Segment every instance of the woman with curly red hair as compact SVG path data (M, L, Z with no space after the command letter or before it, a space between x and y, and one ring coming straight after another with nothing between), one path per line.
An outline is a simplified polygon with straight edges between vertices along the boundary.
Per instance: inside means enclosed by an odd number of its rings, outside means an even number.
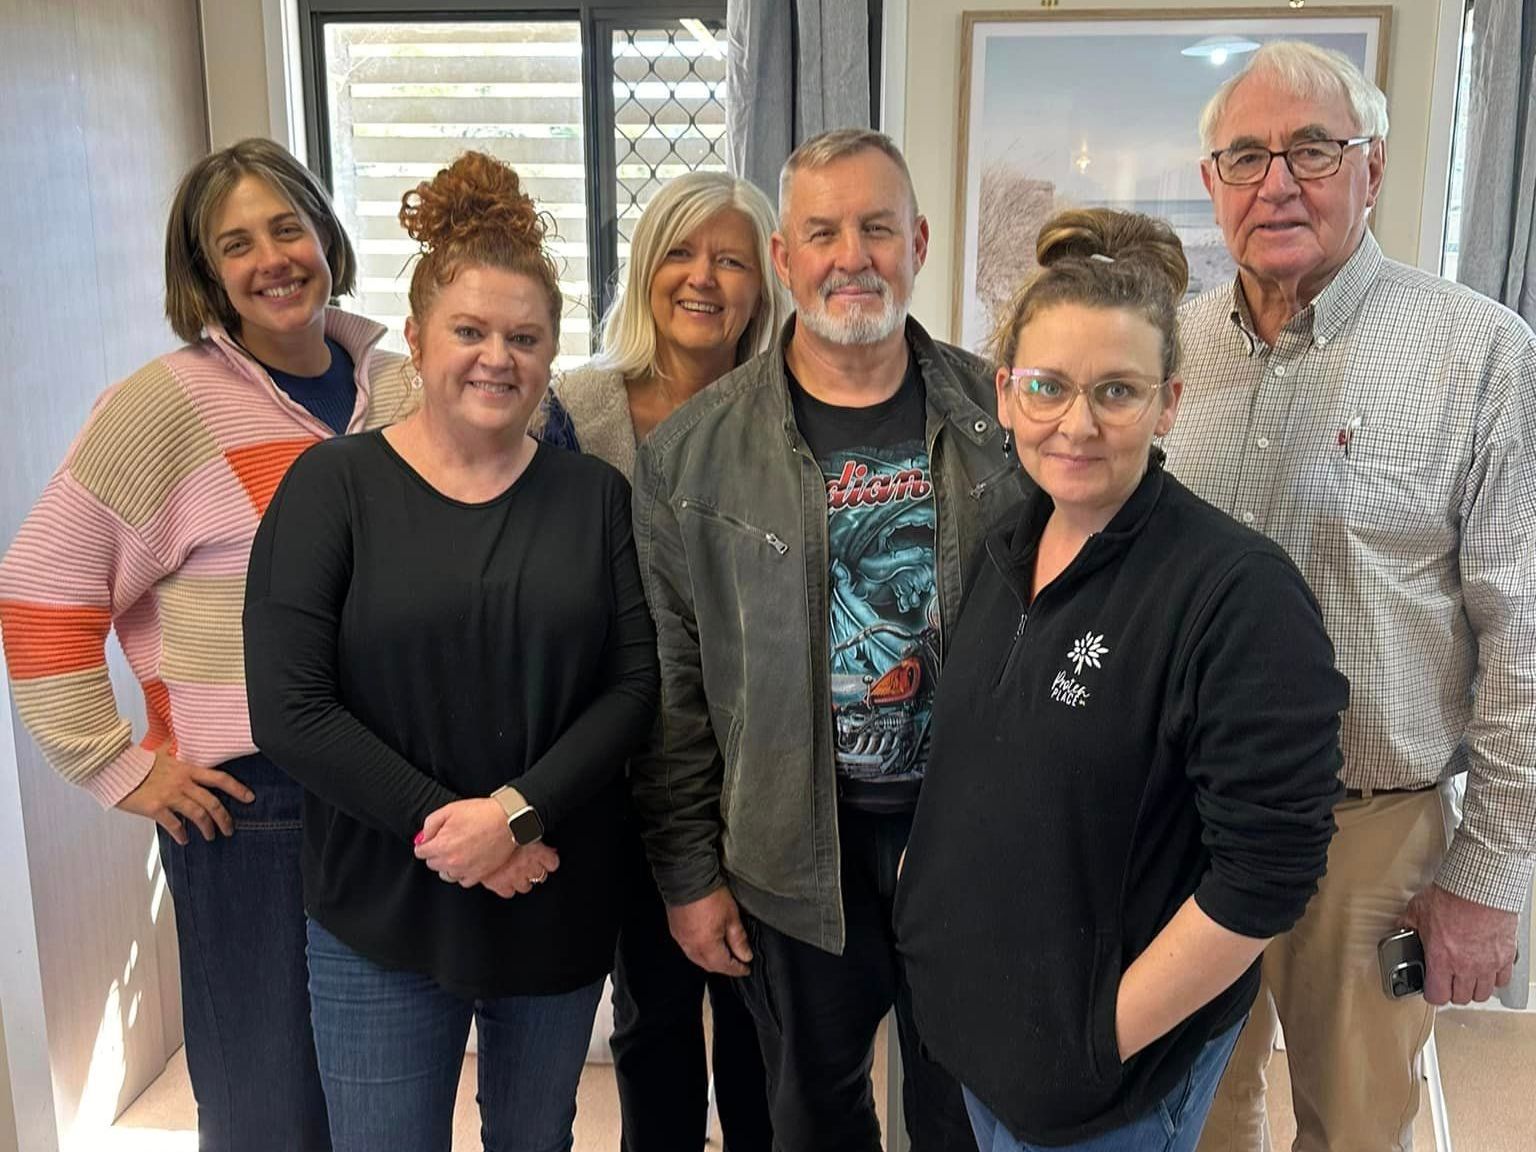
M623 764L648 734L657 704L656 648L632 546L628 486L614 469L593 457L540 447L527 428L546 391L557 346L561 299L542 220L510 167L472 152L405 196L400 219L423 252L412 277L407 335L419 404L402 422L305 453L274 496L253 545L245 608L245 654L252 729L257 745L305 786L303 866L311 1001L318 1059L336 1152L393 1147L448 1152L456 1087L471 1018L478 1028L482 1137L487 1152L553 1152L571 1147L575 1094L596 1006L617 939L626 803Z

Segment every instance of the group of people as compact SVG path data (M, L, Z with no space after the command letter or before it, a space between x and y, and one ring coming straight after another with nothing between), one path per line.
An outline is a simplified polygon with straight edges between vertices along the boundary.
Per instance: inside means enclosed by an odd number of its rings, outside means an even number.
M1509 978L1536 842L1536 337L1507 309L1384 257L1366 226L1385 166L1386 100L1342 55L1275 42L1215 94L1201 122L1202 174L1239 275L1189 302L1182 245L1164 222L1099 207L1057 213L985 359L935 340L907 312L929 240L904 157L886 136L853 128L807 140L784 165L776 214L761 191L721 173L678 177L645 208L596 359L551 385L563 307L544 217L508 165L471 151L403 198L399 219L417 246L404 357L377 350L383 327L330 305L354 286L356 256L318 181L275 144L250 139L200 161L184 178L167 227L167 316L186 343L106 392L0 565L0 620L18 711L57 770L107 804L154 820L177 914L188 1060L203 1150L446 1150L470 1021L475 1023L483 1145L498 1152L569 1150L578 1082L605 976L612 972L624 1152L699 1150L705 1137L704 998L712 1005L714 1087L731 1152L876 1152L882 1140L869 1077L877 1025L894 1008L902 1055L904 1113L914 1152L1265 1149L1264 1066L1284 1025L1301 1149L1406 1149L1418 1100L1416 1065L1439 1003L1483 1000ZM1389 999L1376 972L1376 941L1403 924L1418 929L1427 954L1424 998ZM114 628L144 693L150 727L138 744L112 697L103 646ZM1461 825L1447 819L1451 781L1466 776Z

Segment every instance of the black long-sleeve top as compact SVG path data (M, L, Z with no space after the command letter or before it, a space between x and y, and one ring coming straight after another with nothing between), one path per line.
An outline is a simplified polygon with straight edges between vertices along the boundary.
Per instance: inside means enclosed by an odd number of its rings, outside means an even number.
M949 648L935 709L933 747L896 902L897 928L921 1033L928 1048L1022 1140L1049 1145L1073 1143L1138 1119L1171 1090L1207 1041L1243 1018L1256 992L1258 963L1205 1006L1123 1064L1117 1047L1116 1010L1120 977L1191 896L1211 920L1238 934L1262 939L1286 930L1300 916L1324 869L1339 797L1339 717L1349 696L1314 598L1281 549L1207 505L1155 465L1104 531L1090 538L1068 568L1030 600L1035 554L1052 503L1043 492L1030 496L1014 529L993 537Z
M319 443L296 461L272 499L255 538L247 581L243 631L253 741L305 787L303 866L306 912L354 950L387 967L422 972L462 995L493 996L568 991L596 980L610 969L628 861L624 764L650 731L659 699L654 634L640 584L631 532L628 486L616 471L596 459L543 447L510 489L484 504L456 502L433 489L375 432ZM511 900L445 883L413 856L413 838L430 812L459 798L482 797L510 782L538 812L562 863L546 884Z

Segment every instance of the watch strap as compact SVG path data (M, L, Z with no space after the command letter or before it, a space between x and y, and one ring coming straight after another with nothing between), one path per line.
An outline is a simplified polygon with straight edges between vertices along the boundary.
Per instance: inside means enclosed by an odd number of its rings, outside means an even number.
M525 800L509 785L503 785L491 793L491 797L501 805L508 822L527 805Z

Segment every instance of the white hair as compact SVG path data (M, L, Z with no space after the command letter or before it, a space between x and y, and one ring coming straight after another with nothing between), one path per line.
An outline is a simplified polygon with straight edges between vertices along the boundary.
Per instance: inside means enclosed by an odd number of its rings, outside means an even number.
M1264 45L1251 56L1243 69L1223 83L1204 108L1199 123L1202 150L1209 152L1217 148L1215 133L1223 117L1232 94L1243 81L1255 75L1262 75L1276 80L1292 94L1305 99L1324 99L1342 95L1347 99L1358 134L1384 139L1388 132L1388 114L1386 96L1344 54L1301 41L1274 41Z
M679 176L667 183L646 206L635 228L623 285L603 320L602 348L597 361L631 379L655 373L657 366L656 322L649 303L649 286L668 251L720 212L734 210L751 224L761 292L758 307L738 342L738 363L769 349L789 314L789 304L772 268L771 239L775 224L772 207L764 194L752 184L722 172L700 171Z

